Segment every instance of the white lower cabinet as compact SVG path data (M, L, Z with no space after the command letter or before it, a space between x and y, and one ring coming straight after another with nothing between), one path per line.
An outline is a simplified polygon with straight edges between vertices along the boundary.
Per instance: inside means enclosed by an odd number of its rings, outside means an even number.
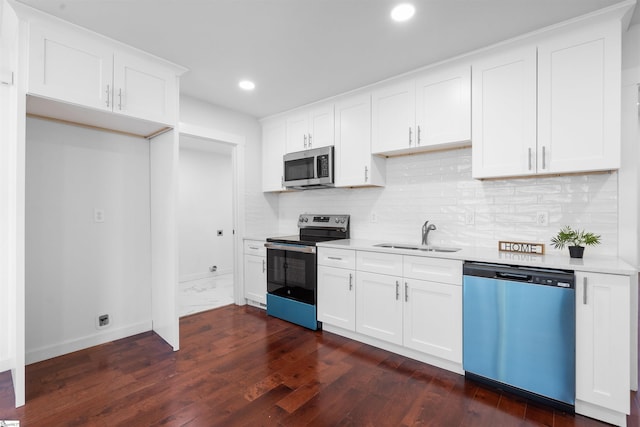
M462 261L364 251L318 248L318 320L346 331L355 332L355 337L366 337L394 345L392 350L427 355L434 364L436 358L448 362L439 365L453 370L461 369L462 353Z
M266 282L266 251L263 241L253 240L245 240L244 245L244 295L247 300L260 304L266 304L266 293L267 289Z
M630 305L630 281L629 276L606 274L576 272L576 412L618 425L626 425L626 415L630 410L629 396L630 384L630 319L629 310L622 309Z
M356 320L355 315L355 300L356 296L355 287L355 251L325 248L318 248L317 257L318 268L317 273L317 316L319 321L351 331L355 331Z
M318 286L317 301L317 312L318 320L322 322L340 327L350 331L355 331L356 320L355 319L355 271L339 268L319 265L317 272L318 283L323 285Z
M404 328L404 335L403 340L404 346L451 361L461 363L462 359L462 286L412 279L405 279Z
M363 334L396 344L401 345L403 340L403 292L401 288L402 277L397 277L367 272L358 271L356 283L357 294L356 299L356 331Z

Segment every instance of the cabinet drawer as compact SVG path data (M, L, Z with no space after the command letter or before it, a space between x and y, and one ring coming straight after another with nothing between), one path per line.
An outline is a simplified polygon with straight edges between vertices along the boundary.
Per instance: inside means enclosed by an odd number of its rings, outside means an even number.
M266 249L264 246L265 241L253 240L244 240L244 253L249 255L266 256Z
M327 266L348 269L355 269L356 261L355 251L347 249L322 248L318 248L317 255L317 264Z
M358 271L363 271L402 277L403 267L402 255L394 254L390 254L375 252L357 251L356 265Z
M436 258L413 256L404 256L404 263L403 267L404 273L404 277L422 280L458 285L462 285L462 261Z

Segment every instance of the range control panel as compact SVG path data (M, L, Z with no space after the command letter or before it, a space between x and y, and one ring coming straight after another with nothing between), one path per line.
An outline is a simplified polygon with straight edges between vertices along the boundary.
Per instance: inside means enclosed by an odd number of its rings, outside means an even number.
M307 214L300 214L298 222L298 228L333 228L337 227L344 228L348 227L350 215L329 215Z

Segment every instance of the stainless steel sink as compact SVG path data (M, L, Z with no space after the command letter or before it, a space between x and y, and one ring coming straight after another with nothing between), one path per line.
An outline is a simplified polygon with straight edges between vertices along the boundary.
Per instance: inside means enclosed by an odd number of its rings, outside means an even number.
M379 244L373 245L374 247L391 248L396 249L411 250L415 250L431 252L458 252L461 248L448 247L436 246L432 246L414 245L398 243L381 243Z

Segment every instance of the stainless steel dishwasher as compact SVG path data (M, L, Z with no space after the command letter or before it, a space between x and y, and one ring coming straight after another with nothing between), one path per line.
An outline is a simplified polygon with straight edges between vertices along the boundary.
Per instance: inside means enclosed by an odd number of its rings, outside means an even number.
M467 378L488 384L570 412L574 411L575 397L575 302L574 275L572 271L527 268L505 265L466 262L464 266L463 291L463 367Z

